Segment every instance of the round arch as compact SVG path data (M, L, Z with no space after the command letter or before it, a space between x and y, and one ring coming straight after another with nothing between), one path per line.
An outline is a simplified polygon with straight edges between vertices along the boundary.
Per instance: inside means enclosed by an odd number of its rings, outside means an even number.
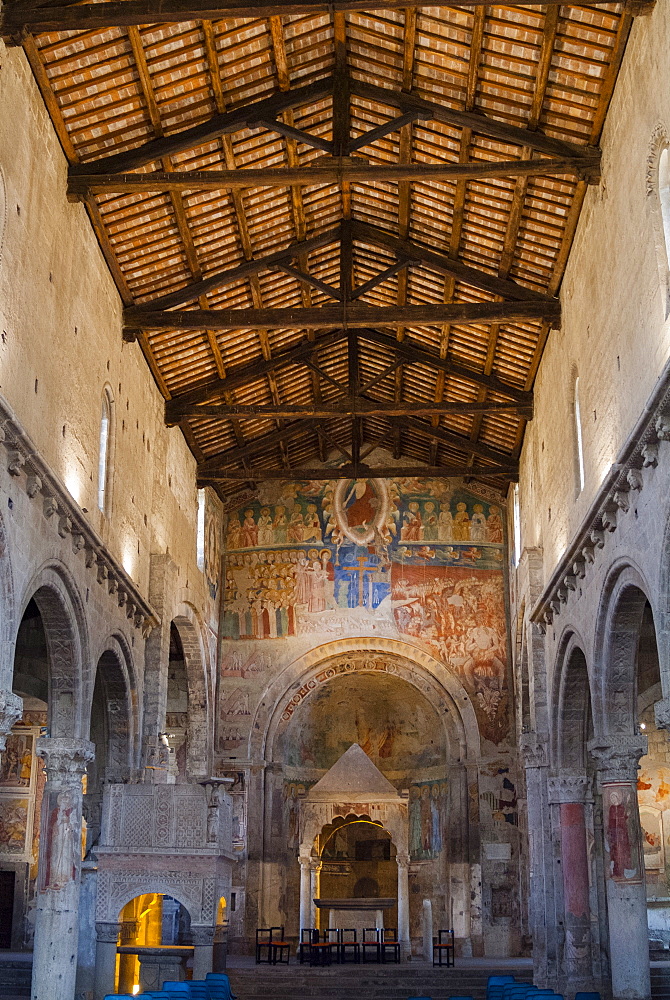
M280 723L287 720L294 710L309 693L338 674L346 671L346 664L340 666L336 661L355 654L367 654L370 658L385 657L396 675L414 686L431 701L444 720L447 743L462 761L469 757L479 757L481 747L478 724L470 697L458 678L436 659L419 648L394 639L357 637L333 641L314 648L285 667L267 687L256 711L251 730L249 751L251 760L274 759L276 737ZM367 667L364 655L351 660L351 669L372 672L380 668L371 662Z
M645 605L649 602L655 625L656 617L650 597L651 589L642 570L630 561L621 561L612 567L603 587L595 631L594 668L592 684L594 723L597 732L612 734L635 734L637 725L636 678L638 644Z
M85 675L84 665L90 663L88 635L84 607L76 587L65 568L55 563L49 563L41 567L25 589L21 605L21 614L16 616L20 622L31 599L35 602L40 613L47 642L49 678L49 696L48 723L51 737L81 737L88 729L88 723L83 723L83 694L91 678Z
M571 627L566 629L561 637L552 686L552 762L558 773L562 770L583 771L586 767L586 743L588 738L589 724L593 725L591 692L588 665L584 651L585 645L580 635Z
M199 623L193 621L191 616L182 613L174 616L171 622L179 636L183 652L188 690L188 774L204 776L209 773L209 742L208 735L211 731L210 704L205 649Z
M138 695L130 649L122 634L112 634L101 646L95 661L96 666L93 687L88 704L87 718L90 725L94 702L93 697L98 681L104 697L108 730L106 780L114 781L125 780L130 769L135 766L138 747Z

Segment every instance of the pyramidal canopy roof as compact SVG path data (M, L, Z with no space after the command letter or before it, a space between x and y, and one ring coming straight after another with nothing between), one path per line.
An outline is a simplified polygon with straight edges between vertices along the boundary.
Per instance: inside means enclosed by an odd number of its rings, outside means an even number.
M329 799L346 797L350 799L355 796L364 795L367 802L371 799L395 799L399 797L396 789L382 773L359 745L355 742L348 749L319 781L313 787L309 793L309 798Z

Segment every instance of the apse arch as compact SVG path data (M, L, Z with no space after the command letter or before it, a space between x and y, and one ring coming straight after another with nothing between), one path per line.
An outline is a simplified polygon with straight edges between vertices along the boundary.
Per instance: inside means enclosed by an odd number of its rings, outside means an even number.
M461 762L468 758L477 758L481 751L481 741L475 711L470 697L458 678L441 663L423 650L408 643L386 638L355 637L337 640L316 647L291 662L267 685L254 716L249 743L250 760L274 760L277 734L283 715L292 712L308 694L336 675L339 668L335 661L358 654L369 655L371 661L376 657L387 657L394 665L395 675L408 682L426 696L442 717L445 730L446 745L451 747ZM375 670L371 664L369 672Z
M637 730L637 673L638 647L645 606L650 605L655 626L656 617L650 596L651 590L641 569L628 560L621 560L612 567L603 585L595 632L593 684L592 682L594 726L598 734L634 734Z
M65 567L51 561L43 565L25 588L18 618L21 621L30 601L34 601L40 613L47 642L49 682L48 723L51 737L80 737L88 727L84 725L82 717L86 677L84 665L90 663L88 633L84 607L76 587Z

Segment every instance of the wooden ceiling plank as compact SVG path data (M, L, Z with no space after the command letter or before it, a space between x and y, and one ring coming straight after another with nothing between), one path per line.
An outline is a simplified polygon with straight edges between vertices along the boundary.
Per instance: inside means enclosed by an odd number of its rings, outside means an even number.
M481 478L490 477L499 477L512 481L518 479L518 463L511 461L500 465L482 466L473 469L463 465L422 466L418 464L407 466L377 466L371 467L364 464L325 468L307 468L293 467L288 469L264 468L257 467L253 469L254 478L258 481L274 480L321 481L363 478L459 478L467 475ZM233 469L201 470L199 465L197 474L198 486L213 485L230 481L243 481L248 478L246 471Z
M223 419L236 418L276 417L290 419L305 415L312 419L332 419L339 416L384 416L466 414L481 412L490 413L531 413L533 408L513 402L503 403L475 400L471 402L435 402L405 401L398 404L372 398L367 395L369 385L361 386L361 398L345 397L336 401L329 400L306 404L238 404L232 396L224 403L182 405L180 396L172 400L175 405L174 413L181 417L215 417ZM179 422L175 418L170 422Z
M403 418L393 417L388 418L393 422L401 420L404 427L426 437L434 439L441 443L460 449L466 453L498 463L504 463L508 457L503 453L482 444L448 431L442 428L434 428L428 423L414 417L408 416Z
M308 420L298 420L278 430L249 440L244 446L228 450L208 459L199 466L198 474L217 469L226 464L236 462L253 457L257 453L303 433L314 430L314 425Z

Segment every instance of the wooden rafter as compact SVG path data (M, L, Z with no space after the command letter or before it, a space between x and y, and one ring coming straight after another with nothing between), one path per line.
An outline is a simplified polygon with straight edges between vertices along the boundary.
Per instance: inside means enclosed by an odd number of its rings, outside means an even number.
M509 462L501 465L481 466L474 468L456 464L431 467L426 465L371 467L362 463L336 467L320 467L310 468L292 467L288 469L257 467L253 468L253 478L259 482L270 480L322 481L368 477L381 478L454 478L468 475L480 478L497 477L514 482L518 477L518 463ZM197 477L199 486L214 485L229 482L241 482L250 478L245 470L223 469L203 473L198 466Z

